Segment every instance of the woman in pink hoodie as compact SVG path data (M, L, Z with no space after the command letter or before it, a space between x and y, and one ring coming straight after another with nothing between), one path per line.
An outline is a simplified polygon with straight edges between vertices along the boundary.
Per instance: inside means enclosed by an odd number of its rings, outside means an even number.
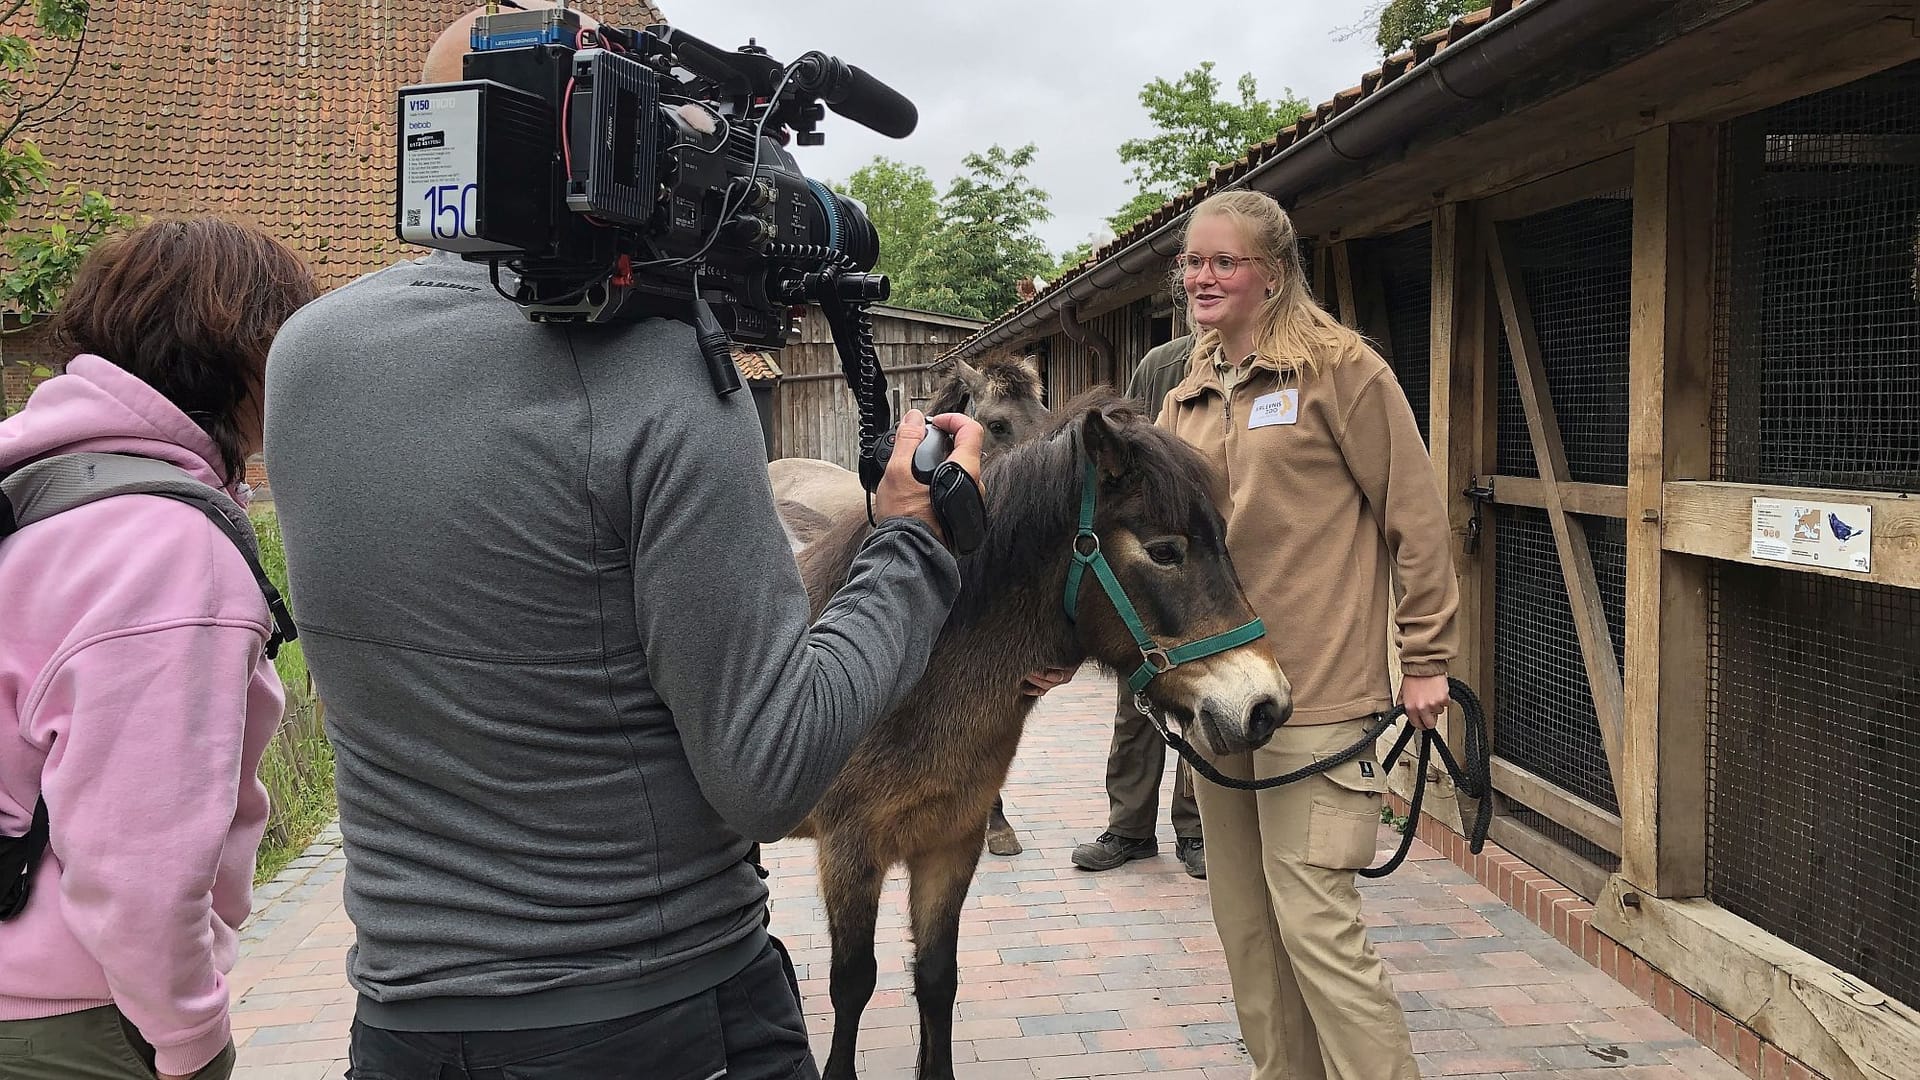
M162 496L126 495L96 501L25 526L0 545L0 836L23 836L42 798L51 824L47 849L32 873L26 907L0 925L0 1078L224 1078L233 1068L225 975L235 960L238 928L250 910L255 855L269 812L256 767L282 715L284 694L263 646L273 628L265 600L239 550L198 508ZM158 458L243 501L244 461L260 447L264 362L278 326L318 290L298 256L255 228L213 218L156 221L95 249L84 262L57 318L55 333L78 353L63 374L40 385L20 413L0 423L0 474L57 453L100 452Z

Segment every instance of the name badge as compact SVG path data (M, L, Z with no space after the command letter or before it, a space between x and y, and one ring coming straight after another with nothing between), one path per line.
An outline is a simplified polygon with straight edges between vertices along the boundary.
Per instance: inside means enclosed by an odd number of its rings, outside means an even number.
M1296 424L1298 419L1298 388L1287 388L1257 398L1250 414L1248 426L1249 430L1267 426Z

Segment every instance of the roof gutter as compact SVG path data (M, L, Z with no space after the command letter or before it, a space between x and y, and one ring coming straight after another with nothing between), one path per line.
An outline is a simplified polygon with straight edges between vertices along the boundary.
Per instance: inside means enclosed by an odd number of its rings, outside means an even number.
M1220 189L1250 188L1271 194L1283 203L1347 165L1365 161L1459 105L1482 98L1510 82L1518 71L1533 70L1552 58L1593 41L1595 35L1664 5L1666 0L1530 0L1500 15L1314 130L1306 136ZM1126 286L1150 269L1157 273L1177 251L1190 210L1175 217L1078 276L1041 294L1034 302L955 347L954 354L965 358L1026 338L1056 319L1064 308L1077 310L1102 292Z

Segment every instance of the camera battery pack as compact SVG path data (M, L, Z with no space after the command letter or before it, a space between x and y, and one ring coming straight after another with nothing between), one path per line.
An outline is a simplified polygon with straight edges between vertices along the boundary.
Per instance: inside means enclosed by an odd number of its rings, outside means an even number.
M612 223L642 225L648 223L656 203L655 179L659 105L658 77L649 67L603 49L585 49L574 53L568 121L571 152L566 202L569 209Z
M395 224L402 241L465 254L546 254L554 243L556 121L551 106L543 98L488 79L403 88L399 96L399 161Z

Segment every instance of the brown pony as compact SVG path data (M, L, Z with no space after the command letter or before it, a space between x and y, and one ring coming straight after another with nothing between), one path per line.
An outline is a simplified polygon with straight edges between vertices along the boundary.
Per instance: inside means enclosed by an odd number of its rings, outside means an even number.
M1108 597L1087 573L1071 620L1063 604L1088 461L1093 462L1097 501L1094 525L1102 551L1148 630L1166 648L1239 627L1253 618L1227 555L1222 520L1210 496L1216 478L1200 456L1177 438L1153 427L1111 391L1099 390L1070 403L1045 436L1001 451L983 477L989 506L989 535L979 550L961 560L962 588L922 678L890 714L874 724L832 786L794 834L818 840L820 881L832 939L830 990L836 1020L825 1080L852 1080L860 1015L875 986L874 932L883 877L896 862L909 867L915 994L922 1026L918 1075L924 1080L950 1080L958 926L992 803L1004 782L1034 700L1019 691L1022 676L1043 667L1075 667L1090 657L1109 669L1132 672L1143 657ZM1256 641L1169 669L1147 685L1146 696L1218 753L1238 752L1263 745L1291 711L1290 690L1263 640ZM850 515L799 558L816 615L839 587L868 530L864 514Z

